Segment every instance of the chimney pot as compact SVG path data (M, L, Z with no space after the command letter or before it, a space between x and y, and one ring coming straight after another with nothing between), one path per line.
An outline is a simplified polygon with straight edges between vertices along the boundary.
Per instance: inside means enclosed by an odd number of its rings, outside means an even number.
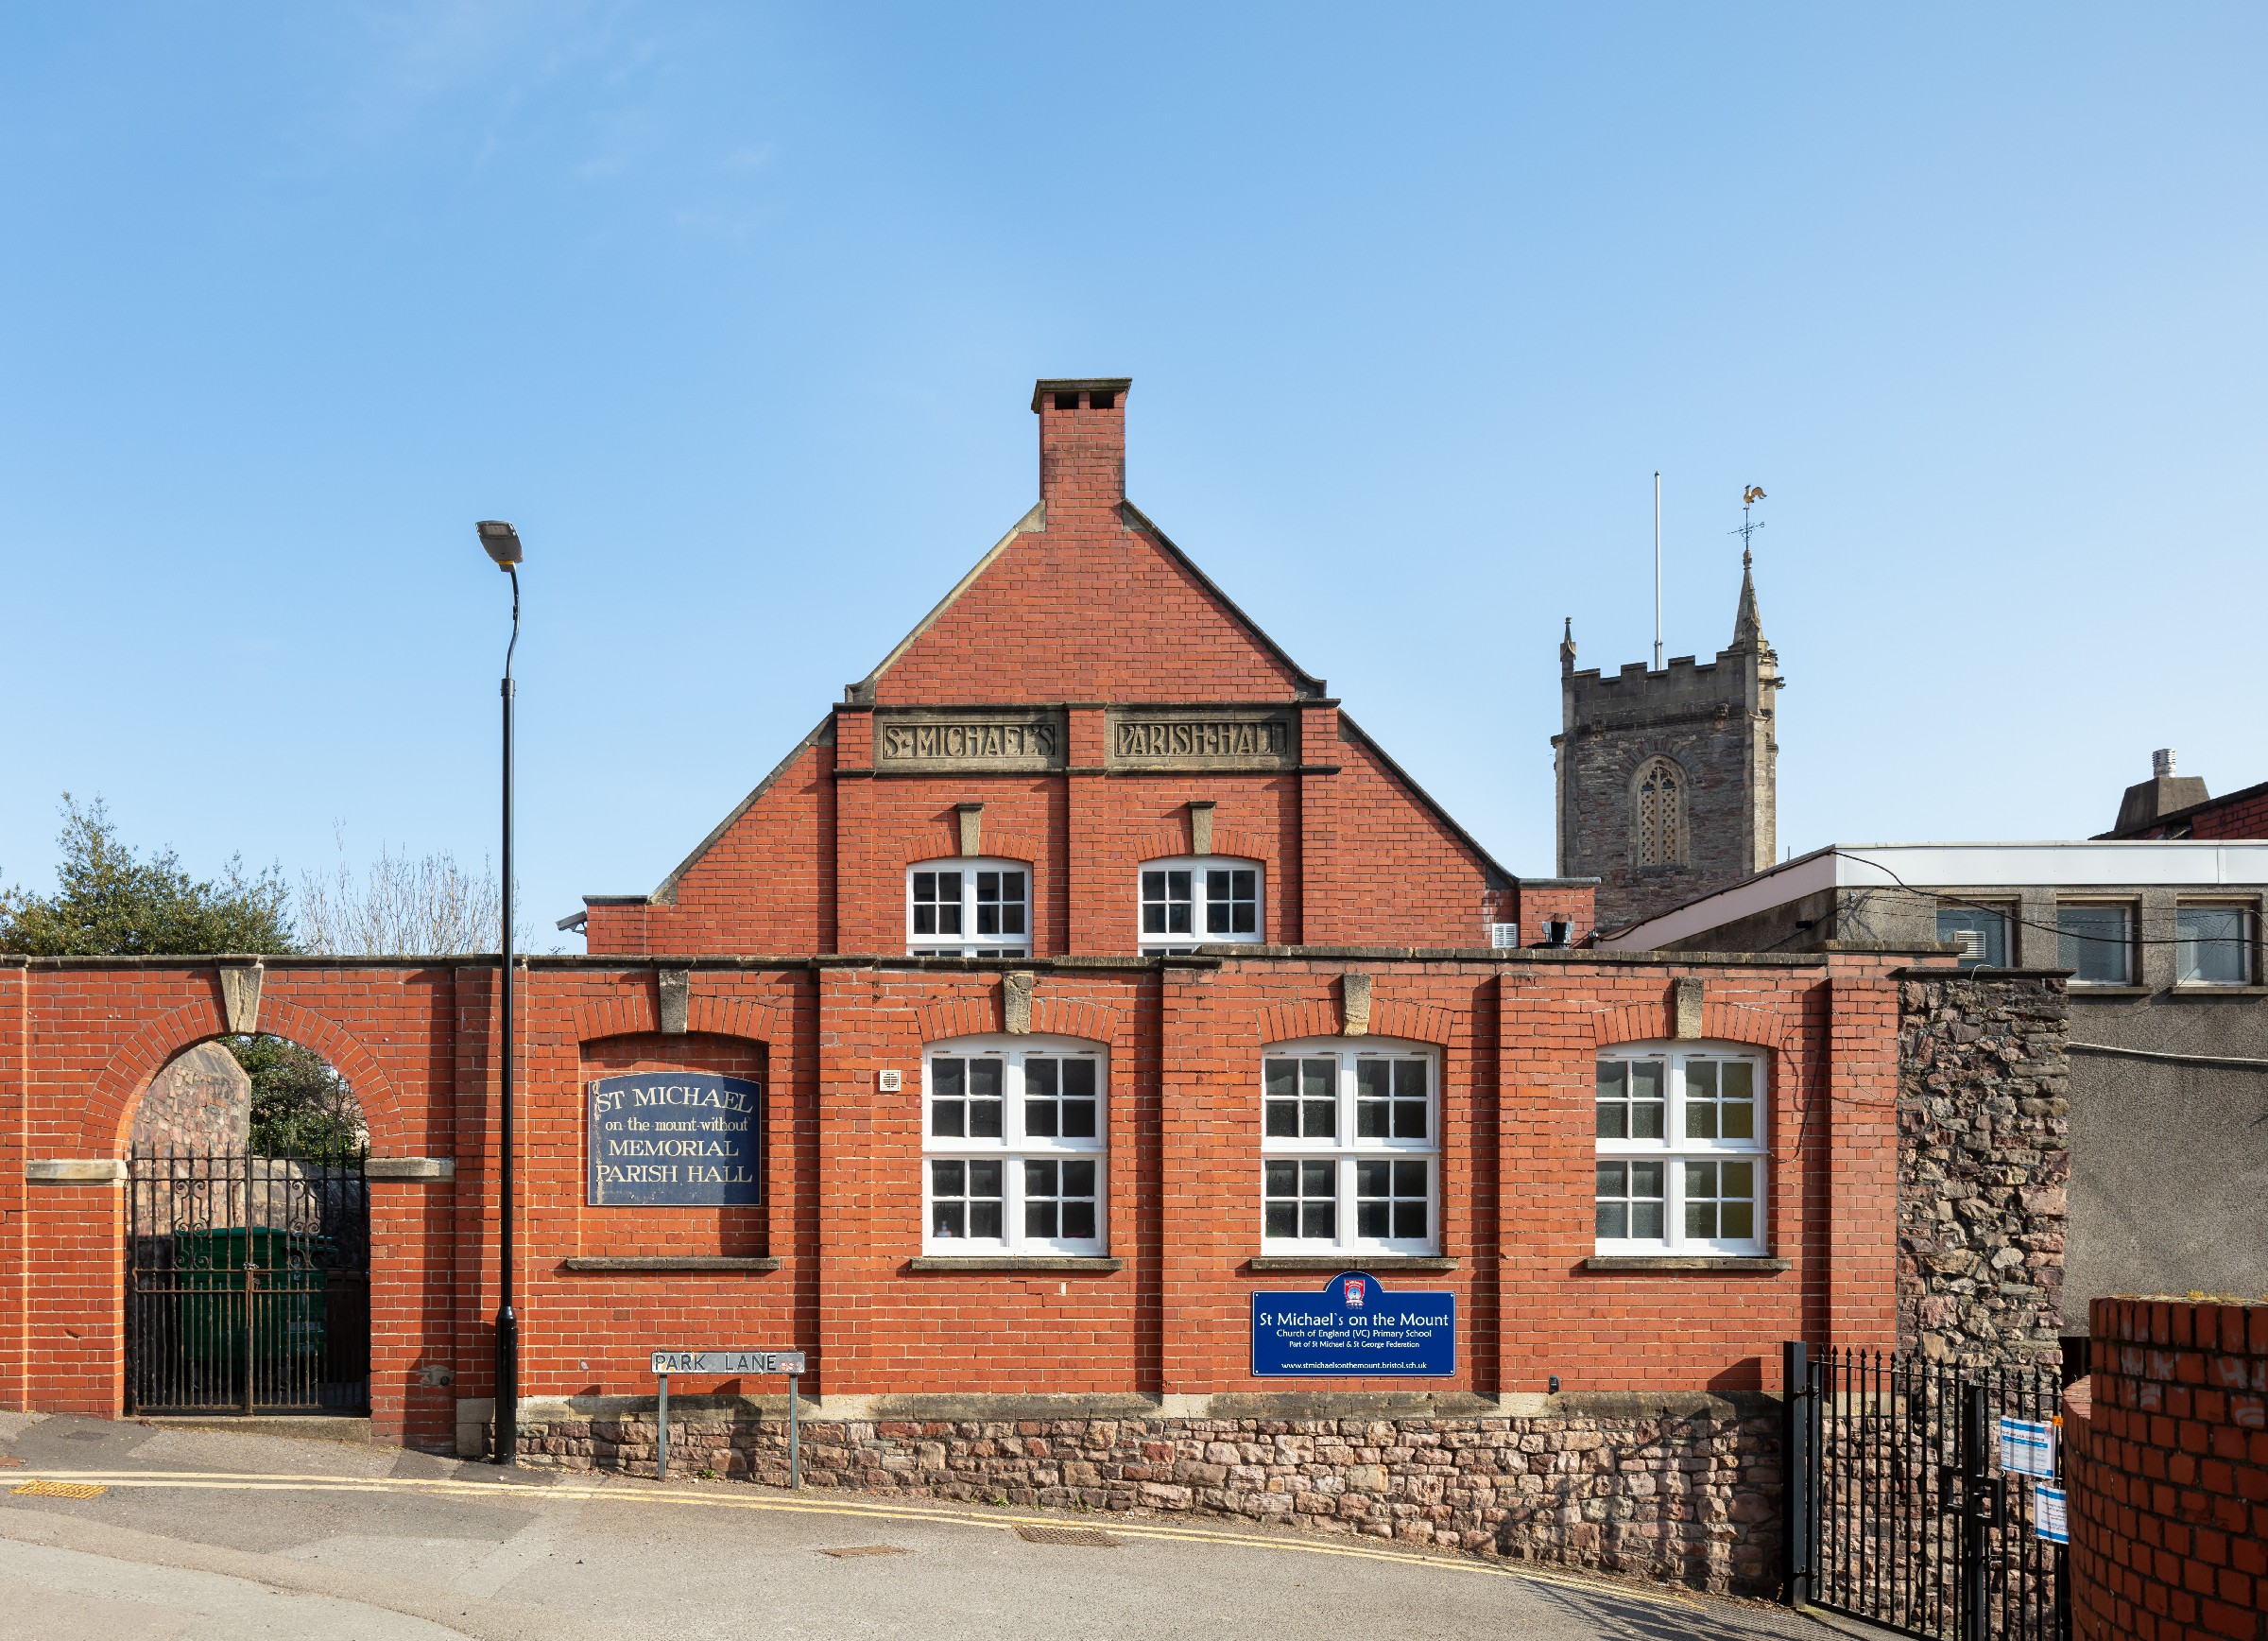
M2153 754L2154 778L2164 779L2172 777L2175 771L2176 753L2174 748L2156 750Z

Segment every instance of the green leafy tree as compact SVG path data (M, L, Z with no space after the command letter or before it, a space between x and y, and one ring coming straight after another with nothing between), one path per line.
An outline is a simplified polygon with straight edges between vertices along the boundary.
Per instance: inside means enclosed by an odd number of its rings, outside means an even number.
M249 1145L256 1153L272 1156L288 1153L334 1152L362 1146L368 1138L361 1114L348 1081L312 1049L282 1038L265 1035L230 1037L222 1041L252 1081Z
M145 857L120 839L100 798L82 806L66 792L63 799L62 855L55 893L41 896L17 887L0 892L0 951L43 956L140 956L237 952L287 953L296 949L286 888L276 867L248 877L239 855L231 859L219 882L192 880L170 850Z

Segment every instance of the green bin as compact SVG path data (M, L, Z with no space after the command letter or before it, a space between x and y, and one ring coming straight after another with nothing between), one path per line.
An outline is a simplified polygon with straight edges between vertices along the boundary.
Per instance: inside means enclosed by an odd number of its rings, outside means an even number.
M326 1240L304 1234L266 1228L231 1228L176 1234L177 1271L184 1293L184 1344L191 1360L240 1362L246 1354L244 1308L247 1259L258 1269L252 1353L261 1361L323 1355L326 1340L325 1287Z

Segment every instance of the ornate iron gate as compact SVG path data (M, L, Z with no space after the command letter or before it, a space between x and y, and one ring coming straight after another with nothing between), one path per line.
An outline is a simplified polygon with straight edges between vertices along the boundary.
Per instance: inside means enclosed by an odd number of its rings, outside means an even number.
M362 1150L271 1157L243 1153L140 1153L129 1157L127 1296L127 1410L130 1413L361 1413L367 1411L369 1381L369 1213Z
M1903 1355L1830 1350L1814 1360L1802 1344L1789 1344L1784 1356L1790 1396L1784 1441L1788 1486L1785 1551L1789 1598L1932 1641L2066 1641L2070 1632L2065 1548L2036 1535L2038 1481L1998 1472L1995 1458L2001 1418L2052 1425L2058 1417L2063 1379L2055 1366L1961 1367Z

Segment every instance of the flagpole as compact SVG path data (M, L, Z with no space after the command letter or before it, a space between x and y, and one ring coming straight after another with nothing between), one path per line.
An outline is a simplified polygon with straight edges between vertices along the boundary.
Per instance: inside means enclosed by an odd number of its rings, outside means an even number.
M1653 669L1658 672L1663 669L1661 536L1661 475L1658 469L1654 474L1655 508L1655 633L1653 655Z

